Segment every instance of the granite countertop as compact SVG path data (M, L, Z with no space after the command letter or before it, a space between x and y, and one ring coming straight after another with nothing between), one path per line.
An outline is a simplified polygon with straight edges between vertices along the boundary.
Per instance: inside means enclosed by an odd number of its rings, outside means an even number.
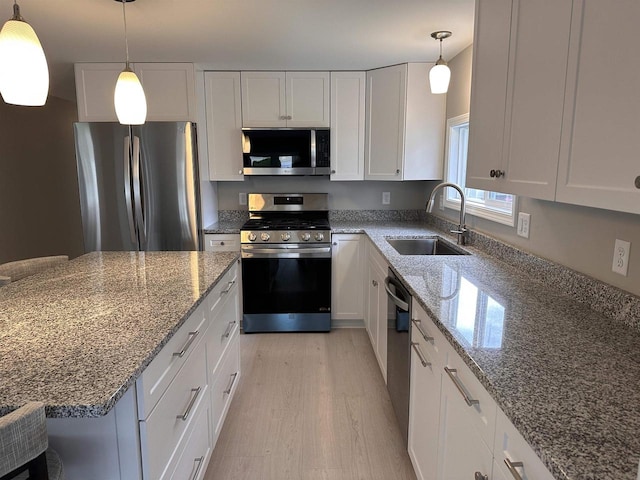
M563 293L562 279L549 274L536 278L525 268L515 268L474 247L464 247L473 255L459 256L401 256L389 245L385 238L433 235L448 236L421 223L382 223L332 222L333 233L366 233L432 319L556 478L560 480L597 479L636 480L640 453L640 332L620 321L608 318ZM590 288L584 295L598 297L600 302L612 301L603 292ZM466 309L460 306L480 301L486 307Z
M0 288L0 416L31 400L44 401L47 417L95 417L105 415L132 384L238 257L238 253L184 252L103 252L86 254L67 263Z
M204 234L239 234L242 226L247 220L247 218L236 218L230 219L221 220L204 228L203 230Z

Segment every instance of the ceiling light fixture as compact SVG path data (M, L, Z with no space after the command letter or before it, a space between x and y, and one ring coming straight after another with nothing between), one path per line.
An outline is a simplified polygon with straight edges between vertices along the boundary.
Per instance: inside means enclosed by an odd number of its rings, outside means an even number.
M6 22L0 32L0 92L5 102L10 104L26 106L41 106L46 103L49 87L49 71L45 55L39 40L34 30L23 18L20 13L20 8L15 0L14 0L13 17Z
M439 58L435 64L431 69L429 73L430 86L432 94L441 94L447 92L450 79L451 73L446 61L442 57L442 40L451 36L453 32L447 31L437 31L432 33L431 32L431 37L440 41L440 54Z
M137 76L130 67L127 32L125 4L135 0L114 0L122 3L124 26L126 58L126 62L124 70L120 73L115 87L114 98L114 103L117 117L120 124L129 125L140 125L145 123L147 112L147 106L145 94L142 86Z

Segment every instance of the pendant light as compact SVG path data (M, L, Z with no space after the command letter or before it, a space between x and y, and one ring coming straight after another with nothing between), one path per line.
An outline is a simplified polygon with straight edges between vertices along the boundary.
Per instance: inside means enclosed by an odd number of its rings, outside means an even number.
M26 106L41 106L45 104L49 88L49 71L45 55L39 40L33 28L22 18L18 4L14 0L13 17L6 22L0 32L0 92L5 102L10 104Z
M147 107L146 99L143 88L137 76L130 67L128 46L125 3L135 0L114 0L122 3L125 39L126 61L124 70L120 73L115 87L114 98L114 103L117 117L120 124L129 125L140 125L146 123Z
M448 38L453 34L449 31L436 31L431 34L431 37L440 41L440 54L439 58L435 64L431 69L429 73L430 86L432 94L441 94L447 92L450 79L451 73L446 61L442 57L442 40Z

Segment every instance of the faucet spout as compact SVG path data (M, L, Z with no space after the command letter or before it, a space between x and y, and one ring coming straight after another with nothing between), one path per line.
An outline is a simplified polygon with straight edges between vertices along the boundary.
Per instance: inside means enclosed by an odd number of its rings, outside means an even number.
M451 233L457 233L457 243L460 245L465 245L467 238L467 230L465 222L466 210L466 199L462 188L456 184L449 182L444 182L435 186L431 193L426 205L426 212L431 214L436 193L440 190L446 187L451 187L457 190L461 198L460 215L460 222L457 230L452 230Z

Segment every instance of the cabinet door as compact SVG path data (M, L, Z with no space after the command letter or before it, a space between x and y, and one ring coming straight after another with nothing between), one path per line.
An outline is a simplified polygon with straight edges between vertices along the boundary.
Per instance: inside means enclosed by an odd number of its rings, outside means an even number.
M378 331L378 308L380 293L383 289L383 286L378 281L375 274L375 267L371 262L367 262L367 280L366 284L367 298L367 305L365 319L365 326L377 359Z
M333 234L332 238L333 242L332 253L332 320L360 320L364 318L363 286L364 268L364 256L362 252L362 235L337 235Z
M440 412L440 427L437 476L438 480L467 479L473 479L476 471L491 478L492 472L492 452L485 443L478 429L474 428L474 421L471 417L473 407L468 406L461 394L448 376L443 373Z
M640 84L640 57L636 49L640 41L640 2L633 0L621 0L612 5L594 0L577 0L572 25L562 146L559 166L556 199L563 202L640 214L640 137L638 127L640 115L640 96L637 89ZM611 41L606 41L608 32L614 32Z
M118 122L114 104L114 96L115 86L119 75L126 66L122 63L79 63L74 65L77 98L78 118L80 122Z
M473 68L470 107L468 161L467 162L466 187L492 190L497 188L490 174L491 170L502 169L502 157L504 136L506 99L512 0L478 0L476 4L473 55Z
M147 121L197 121L197 116L195 90L195 79L193 63L136 63L134 69L139 77L144 89L147 102Z
M378 289L379 291L377 310L377 326L378 330L377 341L377 352L379 364L386 384L387 379L387 334L389 309L388 304L388 299L384 285L387 274L387 268L382 269L376 265L374 277L379 285Z
M366 129L365 171L365 180L402 180L402 161L404 153L404 140L407 64L367 71L367 85L366 100L367 106Z
M364 180L365 117L365 102L366 76L365 72L331 72L331 129L330 133L331 163L331 180Z
M241 143L242 114L241 105L240 72L205 72L205 78L206 126L209 164L209 181L241 181L245 178L242 173L243 163Z
M285 72L241 72L242 92L242 118L244 127L283 127L287 126L286 113L285 82Z
M330 121L329 109L330 101L330 77L328 72L286 72L286 97L287 127L329 127Z

